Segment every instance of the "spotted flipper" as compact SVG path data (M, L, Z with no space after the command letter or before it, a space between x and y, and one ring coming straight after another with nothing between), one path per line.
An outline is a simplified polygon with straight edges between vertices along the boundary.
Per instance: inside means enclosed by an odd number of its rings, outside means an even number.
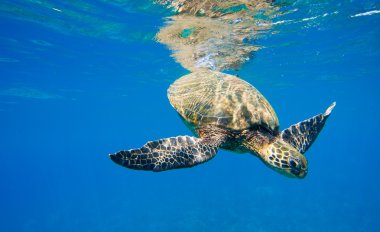
M297 149L300 153L304 154L313 143L322 129L325 123L331 112L335 106L335 101L323 114L319 114L311 118L293 125L286 129L281 132L282 139Z
M213 143L208 139L208 140L187 136L177 136L148 142L141 148L124 151L120 151L114 154L109 155L110 159L116 163L127 168L141 170L145 170L158 172L173 169L191 167L200 164L209 160L215 156L217 152L219 144Z

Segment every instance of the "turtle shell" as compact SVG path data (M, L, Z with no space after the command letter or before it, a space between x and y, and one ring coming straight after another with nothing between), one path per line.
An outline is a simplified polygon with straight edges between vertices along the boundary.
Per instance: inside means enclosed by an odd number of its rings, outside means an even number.
M269 103L265 98L258 90L248 83L232 75L211 71L199 71L184 76L175 81L168 89L168 97L171 104L182 117L194 128L209 125L215 125L234 130L243 130L260 126L272 131L278 131L279 126L279 122L275 112Z

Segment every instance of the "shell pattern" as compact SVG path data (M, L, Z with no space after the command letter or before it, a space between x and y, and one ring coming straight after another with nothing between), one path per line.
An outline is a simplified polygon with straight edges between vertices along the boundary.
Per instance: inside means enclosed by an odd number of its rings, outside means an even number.
M278 131L279 126L279 122L275 112L269 103L265 98L258 90L248 83L232 75L218 72L208 71L199 71L184 76L174 82L168 89L168 97L171 104L184 119L194 128L210 125L215 125L234 130L242 130L260 126L272 131Z

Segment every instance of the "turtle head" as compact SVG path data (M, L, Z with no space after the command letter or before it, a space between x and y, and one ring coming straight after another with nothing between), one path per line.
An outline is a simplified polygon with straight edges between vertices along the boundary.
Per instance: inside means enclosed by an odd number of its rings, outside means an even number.
M308 164L306 159L304 155L303 155L289 144L285 142L280 138L272 142L268 146L261 150L260 156L264 163L274 170L286 176L296 178L304 178L307 174L308 168Z

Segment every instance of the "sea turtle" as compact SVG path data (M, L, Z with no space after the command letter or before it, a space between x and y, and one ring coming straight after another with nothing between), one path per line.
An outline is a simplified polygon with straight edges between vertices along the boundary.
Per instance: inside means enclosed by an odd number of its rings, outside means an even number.
M171 104L179 114L185 123L194 133L198 137L184 136L171 137L148 142L141 148L118 152L109 156L115 163L128 168L141 170L160 171L179 168L191 167L207 161L215 156L219 148L242 153L248 152L257 156L269 167L287 176L301 178L306 176L308 169L307 161L304 154L317 137L335 105L335 102L323 113L291 126L279 133L279 122L275 112L269 103L259 91L251 85L235 76L215 71L199 71L184 76L174 82L168 89L168 97Z

